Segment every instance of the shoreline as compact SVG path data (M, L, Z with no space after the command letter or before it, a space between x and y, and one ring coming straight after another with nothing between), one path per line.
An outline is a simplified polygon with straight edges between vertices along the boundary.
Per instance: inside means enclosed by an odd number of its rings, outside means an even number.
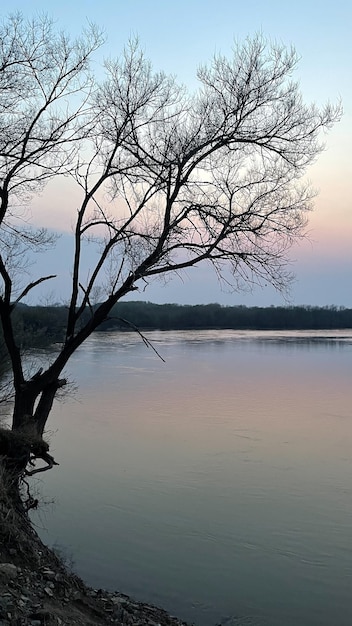
M89 587L79 576L69 570L60 557L51 549L43 543L33 526L18 493L12 490L0 474L0 626L184 626L192 626L184 621L170 615L163 609L150 604L140 602L121 592L113 592Z
M97 590L89 587L77 576L69 572L52 551L48 549L38 551L38 562L35 567L24 562L20 566L18 557L0 562L0 626L105 626L109 625L122 626L192 626L174 616L169 615L164 609L138 601L121 592L110 592L101 589Z

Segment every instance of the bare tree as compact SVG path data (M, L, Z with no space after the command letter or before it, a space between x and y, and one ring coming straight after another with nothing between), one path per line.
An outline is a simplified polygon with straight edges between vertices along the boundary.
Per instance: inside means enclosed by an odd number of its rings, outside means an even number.
M43 458L51 468L55 461L39 444L57 391L68 382L61 375L71 355L108 316L113 306L125 295L154 279L207 261L210 265L236 289L252 281L266 281L283 290L290 276L285 267L287 250L296 238L302 236L313 193L302 177L321 150L320 131L328 128L339 118L339 109L328 105L322 109L304 104L297 84L290 79L297 62L295 51L267 44L260 36L235 47L231 60L217 55L210 65L198 69L199 91L192 95L163 73L154 73L136 42L131 42L120 59L105 64L106 80L92 89L86 61L100 39L94 31L81 44L70 44L66 36L53 36L47 22L26 26L17 17L9 24L7 47L2 43L0 81L2 129L10 128L0 137L1 215L4 234L46 245L45 233L24 231L13 225L15 200L23 190L33 193L47 178L67 172L81 188L81 199L75 227L71 293L65 341L50 366L30 378L25 377L20 351L14 334L11 314L16 303L47 276L30 283L14 298L14 280L4 254L0 260L0 272L3 283L0 312L7 348L12 364L15 392L13 431L32 433L32 455ZM99 259L86 280L81 270L84 238L100 247ZM66 102L80 103L71 113L66 107ZM99 302L93 302L99 288Z

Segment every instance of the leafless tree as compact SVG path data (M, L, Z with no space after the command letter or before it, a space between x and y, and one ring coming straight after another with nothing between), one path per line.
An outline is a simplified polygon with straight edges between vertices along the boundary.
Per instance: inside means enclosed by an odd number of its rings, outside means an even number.
M206 261L237 290L249 282L266 281L283 290L290 278L285 265L286 253L292 242L303 234L313 194L302 178L321 150L320 133L339 118L339 108L328 105L321 109L303 103L298 84L291 77L298 61L294 51L266 43L260 36L235 46L231 60L219 55L198 71L199 90L193 95L164 73L155 73L136 42L129 43L120 59L105 63L105 81L93 85L87 66L88 58L99 42L99 35L94 30L77 45L64 35L54 35L47 21L27 25L15 17L3 30L0 62L1 148L1 214L4 249L0 262L3 289L0 304L1 321L13 371L15 392L13 430L29 432L40 441L57 391L67 383L62 373L71 355L108 316L113 306L128 293L156 278ZM13 249L15 241L46 245L45 231L34 232L16 227L16 204L24 192L33 193L50 177L65 173L73 177L82 194L75 227L71 293L65 340L53 363L30 379L26 379L12 324L12 308L38 283L51 277L41 277L29 284L14 298L14 279L7 261L6 245ZM84 238L100 247L99 259L86 280L81 270ZM51 466L55 463L46 450L40 456Z

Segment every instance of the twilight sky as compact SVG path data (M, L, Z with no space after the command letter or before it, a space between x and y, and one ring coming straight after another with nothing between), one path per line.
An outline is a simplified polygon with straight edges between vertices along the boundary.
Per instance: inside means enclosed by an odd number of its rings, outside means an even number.
M349 1L299 0L289 3L278 0L248 0L244 3L232 0L95 0L50 0L2 0L0 13L2 17L17 11L29 16L45 11L57 21L58 28L63 28L74 35L90 20L105 29L107 41L97 57L117 56L128 39L136 34L155 69L175 74L179 80L191 88L195 87L195 72L198 65L209 60L215 52L230 53L234 38L240 41L260 31L268 38L295 47L301 59L294 78L299 80L305 101L313 101L320 105L341 99L344 112L342 119L325 138L326 149L308 173L308 178L319 192L309 223L310 240L295 246L291 253L296 280L291 291L290 303L299 304L352 306L352 161L351 157L352 133L352 42L350 30L352 22L352 5ZM157 283L149 287L145 293L134 294L134 298L160 302L198 303L217 302L228 305L245 304L249 306L256 305L284 304L283 297L271 288L257 289L251 294L223 292L208 268L200 267L188 271L183 282L176 278L163 287ZM33 269L35 276L49 272L59 273L58 281L45 288L47 293L55 290L54 300L68 297L67 285L70 275L63 261L71 255L69 236L63 235L58 244L58 249L45 258L37 257ZM33 215L39 216L43 225L69 233L72 226L72 214L66 213L58 187L53 184L41 199L33 199ZM45 291L35 293L37 301Z

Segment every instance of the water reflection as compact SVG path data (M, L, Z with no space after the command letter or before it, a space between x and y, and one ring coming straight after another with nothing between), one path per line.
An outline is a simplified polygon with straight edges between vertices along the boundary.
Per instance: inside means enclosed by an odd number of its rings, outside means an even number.
M93 585L116 588L161 605L202 626L212 626L225 615L256 620L256 624L313 626L350 625L352 558L351 444L352 438L350 374L352 361L352 334L340 332L333 339L330 333L315 333L201 332L149 333L167 363L163 363L132 334L96 334L73 358L72 373L80 388L77 398L55 408L50 427L54 433L51 443L61 467L45 476L45 491L58 502L53 512L41 513L42 534L47 540L68 546L73 551L78 571Z

